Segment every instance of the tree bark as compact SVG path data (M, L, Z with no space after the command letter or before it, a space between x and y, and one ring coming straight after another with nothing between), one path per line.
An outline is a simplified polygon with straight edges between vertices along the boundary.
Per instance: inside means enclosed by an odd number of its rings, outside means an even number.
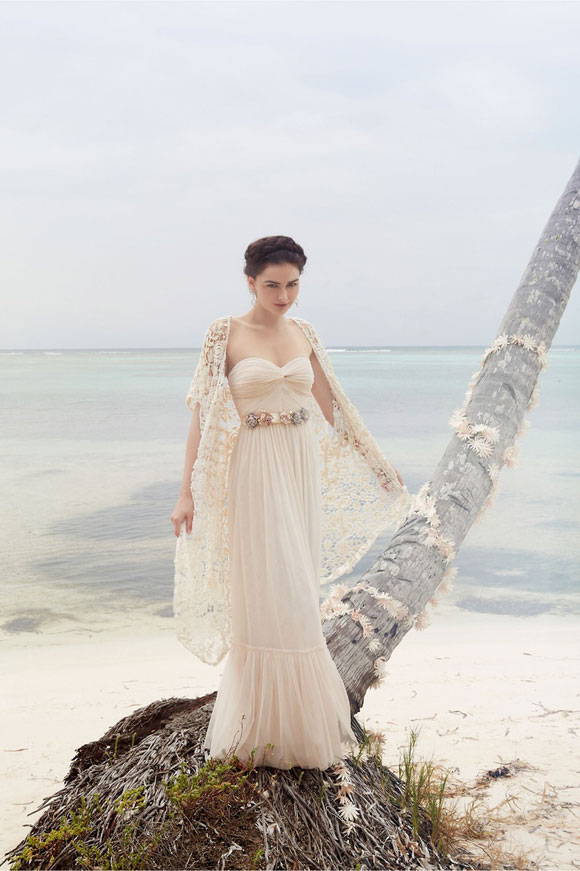
M325 616L324 635L349 694L353 715L361 709L367 689L380 684L387 660L410 629L428 626L427 604L437 605L436 593L449 592L456 569L450 566L472 524L477 521L492 503L497 491L498 477L503 466L513 467L517 463L518 441L529 423L524 415L536 405L539 372L547 366L546 355L558 327L580 267L580 160L545 226L499 328L497 337L484 354L480 370L472 376L462 407L455 410L448 423L456 430L431 478L414 495L406 518L383 553L354 585L337 584L321 610Z

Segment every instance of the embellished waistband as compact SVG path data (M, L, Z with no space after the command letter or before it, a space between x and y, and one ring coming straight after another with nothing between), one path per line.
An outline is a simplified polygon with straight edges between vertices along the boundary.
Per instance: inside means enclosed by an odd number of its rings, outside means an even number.
M252 428L258 426L267 426L273 423L291 424L298 425L308 420L310 412L303 407L298 410L284 410L279 412L267 411L259 411L251 412L243 417L242 422L245 426Z

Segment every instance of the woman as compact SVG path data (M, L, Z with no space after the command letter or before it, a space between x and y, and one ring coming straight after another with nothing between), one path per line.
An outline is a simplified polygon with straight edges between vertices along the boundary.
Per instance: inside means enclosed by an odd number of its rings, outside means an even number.
M186 401L193 412L180 495L171 518L177 536L174 605L178 639L205 662L216 663L229 653L203 745L213 758L223 758L230 752L261 765L325 769L356 748L346 689L325 642L319 612L319 585L340 576L355 564L389 522L402 519L410 497L400 475L384 456L339 384L327 354L311 323L296 317L283 317L299 295L299 279L307 259L302 248L288 236L259 238L247 248L245 272L254 305L245 315L218 318L210 324Z

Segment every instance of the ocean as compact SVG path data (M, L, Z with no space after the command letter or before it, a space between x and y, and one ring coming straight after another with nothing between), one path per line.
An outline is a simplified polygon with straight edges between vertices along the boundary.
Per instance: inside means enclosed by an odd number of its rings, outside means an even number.
M3 521L0 533L3 558L1 636L25 644L38 642L41 636L67 640L76 634L139 626L171 629L175 538L170 517L179 492L190 413L184 401L199 352L195 350L118 350L0 351ZM459 569L452 592L441 599L442 613L474 611L524 617L580 614L579 582L580 347L553 346L549 353L547 369L541 372L538 405L527 415L531 425L520 441L519 466L501 471L497 501L470 530L453 564ZM448 422L451 412L462 404L468 381L480 365L484 347L392 347L384 348L328 348L338 378L389 460L397 467L412 494L429 479L454 432ZM392 532L383 534L343 582L363 572L387 545Z

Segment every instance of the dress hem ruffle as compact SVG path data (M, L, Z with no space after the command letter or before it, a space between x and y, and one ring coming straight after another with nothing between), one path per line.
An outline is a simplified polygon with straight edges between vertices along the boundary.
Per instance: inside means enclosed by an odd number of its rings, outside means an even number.
M351 726L350 704L345 686L325 643L309 649L257 647L241 642L232 642L203 745L211 758L222 759L232 753L245 762L285 769L295 767L325 769L342 760L359 746ZM232 739L232 724L235 724L235 734Z

